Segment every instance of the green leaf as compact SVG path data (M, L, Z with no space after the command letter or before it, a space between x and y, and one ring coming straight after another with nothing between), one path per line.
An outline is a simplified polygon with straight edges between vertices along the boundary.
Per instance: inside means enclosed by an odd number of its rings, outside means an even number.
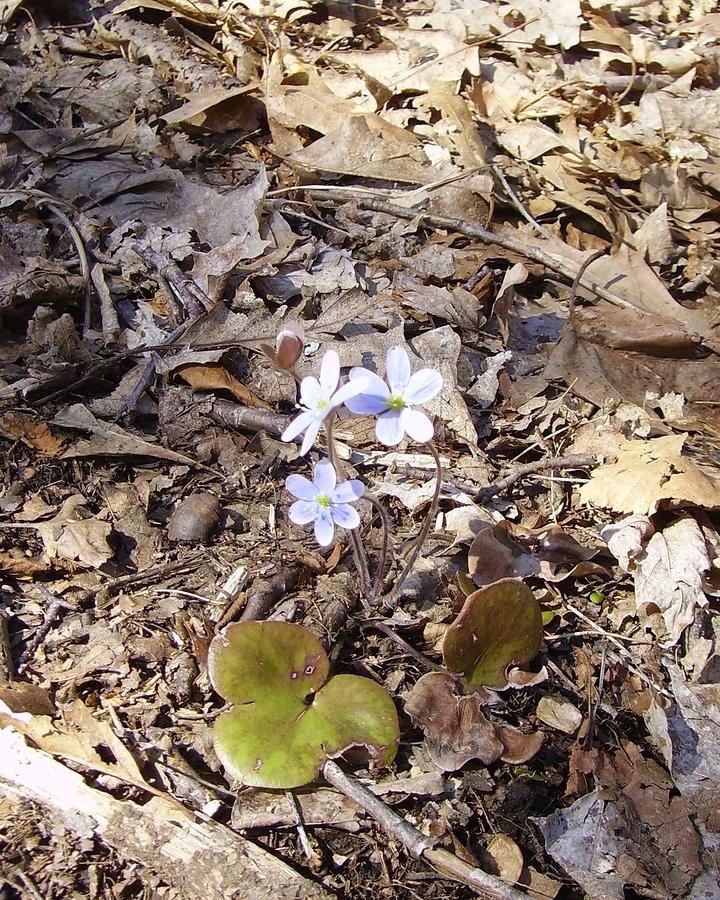
M295 788L315 780L327 759L338 756L352 747L364 746L375 766L389 765L395 756L399 734L397 713L390 695L372 680L355 675L339 675L327 680L330 664L321 643L307 629L291 623L262 621L231 624L211 642L208 660L209 675L215 690L235 705L217 719L214 730L214 747L227 772L245 785L272 788Z
M541 610L531 590L522 582L515 579L503 579L478 590L468 596L460 613L447 630L443 644L443 656L446 667L451 671L463 673L471 691L482 685L499 688L507 685L506 670L510 664L524 665L533 659L540 649L543 633Z

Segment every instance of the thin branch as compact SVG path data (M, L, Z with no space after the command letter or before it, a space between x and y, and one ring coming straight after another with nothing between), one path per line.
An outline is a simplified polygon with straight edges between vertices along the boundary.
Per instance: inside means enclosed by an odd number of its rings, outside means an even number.
M457 880L469 885L489 900L527 900L527 895L506 884L494 876L463 861L449 851L433 848L434 841L425 835L409 822L398 815L383 801L356 779L346 775L334 761L327 761L323 769L323 775L330 784L356 803L378 822L386 833L401 843L414 858L424 860L443 876Z
M485 502L494 496L502 492L527 475L555 468L585 468L594 466L597 461L597 456L589 454L579 454L562 457L552 457L525 464L516 468L514 472L506 477L495 481L480 490L473 498L474 502L479 503Z
M537 232L544 238L549 239L552 237L545 227L538 222L532 216L515 193L511 186L498 166L492 164L492 170L502 185L506 193L515 207L523 218L534 227Z
M73 609L72 605L57 597L41 584L37 584L38 588L47 603L42 625L38 628L17 659L16 664L17 672L21 674L30 658L45 639L53 626L57 623L63 610Z
M368 621L364 627L373 628L380 631L417 661L420 666L429 671L447 671L444 667L434 662L427 657L410 644L385 623L377 621Z
M382 543L373 586L373 593L371 599L375 599L381 592L384 578L390 541L390 523L386 508L378 499L366 493L363 498L370 502L378 513L380 517L382 525Z
M433 228L447 230L477 239L487 244L492 244L523 256L571 280L577 276L577 269L573 266L547 252L543 248L534 246L510 235L492 231L477 225L453 218L426 214L416 208L407 209L399 205L372 198L358 197L354 189L336 189L317 193L317 199L339 202L347 202L351 200L361 209L380 212L403 219L418 219ZM626 299L594 282L583 278L581 285L600 298L622 308L637 311L637 307ZM315 192L311 189L308 194L315 197Z

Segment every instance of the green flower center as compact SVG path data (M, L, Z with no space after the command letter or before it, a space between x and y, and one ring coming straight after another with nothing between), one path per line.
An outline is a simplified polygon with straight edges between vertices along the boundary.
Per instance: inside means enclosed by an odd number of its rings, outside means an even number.
M315 499L315 501L319 506L323 508L328 509L332 506L332 502L330 498L327 494L318 494Z
M388 408L394 411L399 411L403 409L405 405L405 402L402 396L397 394L393 394L388 398L387 402Z
M322 410L326 409L329 405L329 400L325 399L321 399L317 404L316 409L318 410Z

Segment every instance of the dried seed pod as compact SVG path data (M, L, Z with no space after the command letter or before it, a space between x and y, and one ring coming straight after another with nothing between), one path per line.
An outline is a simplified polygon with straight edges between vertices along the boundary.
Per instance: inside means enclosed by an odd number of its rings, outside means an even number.
M200 543L206 543L218 525L221 507L218 498L209 492L198 492L188 497L179 504L170 517L168 523L168 535L171 540Z

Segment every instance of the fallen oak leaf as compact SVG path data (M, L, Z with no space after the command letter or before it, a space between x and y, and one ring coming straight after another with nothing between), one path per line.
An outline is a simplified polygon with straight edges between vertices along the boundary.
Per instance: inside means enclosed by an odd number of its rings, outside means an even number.
M590 481L581 487L580 496L584 503L613 509L626 514L651 515L661 507L670 508L697 506L710 509L720 507L720 486L691 460L681 454L685 439L685 435L670 435L654 439L627 441L621 446L616 461L596 468L591 474Z
M0 416L0 431L7 435L11 439L18 439L27 445L37 450L41 456L50 458L58 456L64 445L64 441L53 434L46 423L16 412L9 411Z

